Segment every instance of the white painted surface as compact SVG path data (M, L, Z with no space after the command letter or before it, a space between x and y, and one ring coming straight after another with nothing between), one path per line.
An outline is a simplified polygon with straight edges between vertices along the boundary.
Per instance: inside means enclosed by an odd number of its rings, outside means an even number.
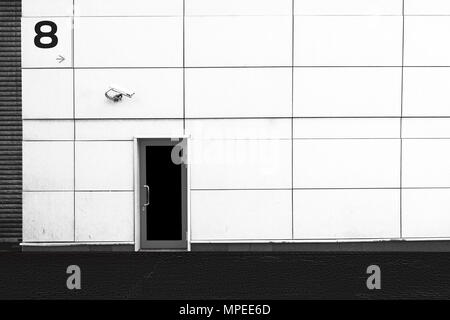
M23 141L44 140L73 140L74 134L74 124L73 120L24 120L22 128L23 128Z
M226 16L222 17L186 17L186 52L186 66L191 67L243 66L290 66L292 50L292 17L286 16Z
M433 138L437 139L444 138L450 138L450 118L404 118L402 128L402 138Z
M69 141L53 141L49 142L23 141L23 191L62 191L73 190L74 182L74 149L73 142Z
M23 192L23 242L66 241L74 241L74 192Z
M450 65L450 45L448 41L444 41L450 31L450 16L405 16L405 66L446 66Z
M77 118L158 118L183 118L183 73L181 69L97 69L75 70L75 114ZM123 88L135 93L132 98L123 97L121 102L113 102L105 97L105 93L110 87Z
M191 144L190 162L191 166L191 189L238 189L291 188L291 141L287 140L193 140Z
M372 139L368 140L294 140L294 153L293 158L294 174L294 188L398 188L400 183L400 141L396 139L392 140L381 140Z
M75 154L76 176L75 182L76 190L82 191L85 190L99 190L106 191L110 190L133 191L133 146L131 141L104 141L100 142L86 141L77 141Z
M292 15L292 0L188 0L185 2L186 8L186 15L193 16L199 15L199 16L230 15Z
M134 235L133 192L75 192L75 241L134 241L133 237Z
M294 0L295 4L295 15L402 15L402 0Z
M22 18L21 38L22 44L22 68L44 67L49 68L68 68L72 67L72 18L56 17L52 17L51 19L35 18ZM52 48L40 48L36 46L34 40L36 36L35 25L41 21L47 21L49 20L55 23L57 27L56 35L58 39L58 42L56 46ZM39 41L46 44L50 42L48 38L44 38ZM42 27L42 31L46 32L50 31L50 27ZM58 59L60 55L64 57L65 60L60 63Z
M295 18L295 66L401 66L402 60L402 17L390 16L304 16Z
M420 68L408 67L404 69L404 99L403 114L406 116L450 116L450 68Z
M73 70L69 69L22 69L22 119L40 119L73 118Z
M294 119L293 137L299 139L327 139L372 138L400 138L400 120L392 118L366 118L362 119L350 118L346 118L300 119Z
M426 68L422 66L450 66L450 46L443 40L450 29L450 17L406 16L405 21L405 64L422 68L404 67L403 115L416 117L400 119L402 79L402 33L401 0L295 0L295 67L292 80L292 0L186 0L185 34L186 82L183 89L183 0L177 0L75 0L75 20L71 0L25 0L22 33L24 148L24 241L56 242L60 241L133 243L134 239L134 200L136 160L133 156L133 138L138 137L191 136L193 142L189 150L192 189L203 189L192 192L192 240L201 242L240 241L336 241L398 238L400 234L400 152L403 159L403 187L434 189L403 190L403 233L406 238L449 237L447 190L435 188L450 188L449 156L450 120L445 118L424 118L448 116L450 74L447 68ZM404 0L407 15L448 15L450 6L443 0ZM35 23L44 20L54 21L58 26L58 45L52 49L39 49L34 45ZM103 96L110 85L132 89L137 95L116 105ZM75 76L72 69L72 40L74 44ZM400 124L402 124L403 150L400 150ZM66 58L60 65L56 59L60 54Z
M76 134L77 140L127 140L131 141L135 137L170 137L183 136L183 120L142 120L144 119L132 120L119 119L115 120L76 120Z
M111 17L95 18L79 17L74 19L76 32L74 37L75 55L75 67L182 67L183 51L183 21L182 17Z
M404 187L445 187L450 188L450 152L450 140L446 139L409 139L403 141L403 167L402 174Z
M68 16L73 16L73 0L22 0L22 17L45 17Z
M268 140L273 139L291 139L291 119L198 119L196 120L186 120L186 134L190 135L192 139L223 139L227 140L232 139L264 139Z
M276 239L291 239L291 191L277 190L266 190L260 191L243 190L241 191L191 191L192 229L192 240L196 241L205 240L229 240Z
M294 190L294 239L337 239L352 238L356 239L373 238L387 238L391 239L400 237L400 216L399 212L400 202L400 190L370 190Z
M403 233L405 237L432 237L436 238L441 237L450 237L450 189L410 189L402 191L403 229Z
M374 116L400 116L401 104L401 68L295 68L294 73L294 117L328 117L363 116L367 117Z
M207 117L225 118L230 117L290 117L292 113L292 70L288 68L217 68L213 69L186 69L186 78L186 117L202 118Z
M128 1L120 0L75 0L75 15L78 16L183 16L183 0L126 0Z
M405 15L446 15L450 14L450 2L446 0L405 0Z

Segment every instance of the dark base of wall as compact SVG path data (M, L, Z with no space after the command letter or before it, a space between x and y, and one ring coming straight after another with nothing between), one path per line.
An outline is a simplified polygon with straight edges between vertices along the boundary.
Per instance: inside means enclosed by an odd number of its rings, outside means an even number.
M363 243L359 242L335 243L279 243L257 244L191 244L192 251L225 251L234 252L238 251L267 252L284 252L288 251L297 252L450 252L450 241L385 241L381 242L367 242Z
M450 252L450 241L418 241L414 242L408 241L385 241L387 242L355 243L281 243L277 244L273 243L257 244L225 244L191 244L191 250L197 252L290 252L389 252ZM134 245L92 245L70 246L25 246L21 247L23 252L134 252ZM3 251L19 251L19 248L5 247ZM143 251L147 253L153 251ZM0 245L0 252L2 248Z
M25 245L21 247L23 252L134 252L134 245L91 245L69 246L29 246Z
M0 243L0 252L20 252L21 250L21 246L20 248L19 242L14 242L16 243Z

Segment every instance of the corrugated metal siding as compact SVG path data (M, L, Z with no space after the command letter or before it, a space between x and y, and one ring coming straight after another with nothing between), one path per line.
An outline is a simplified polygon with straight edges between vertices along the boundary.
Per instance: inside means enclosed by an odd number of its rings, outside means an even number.
M21 242L22 232L22 133L21 108L21 53L20 32L21 0L0 0L0 244Z

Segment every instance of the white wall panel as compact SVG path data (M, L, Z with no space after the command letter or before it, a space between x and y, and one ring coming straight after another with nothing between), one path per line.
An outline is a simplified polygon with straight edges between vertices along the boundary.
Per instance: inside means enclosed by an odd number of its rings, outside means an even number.
M450 189L408 189L402 191L402 207L403 235L406 237L450 237Z
M48 119L69 118L73 118L73 70L67 69L22 69L22 119Z
M405 0L405 15L446 15L450 14L450 2L447 0Z
M76 120L76 136L77 140L132 140L136 137L179 137L183 136L183 120L125 120L122 119L118 120Z
M21 31L22 55L22 67L25 68L39 67L58 68L68 68L72 67L72 18L55 17L49 18L44 18L22 18ZM50 44L51 41L56 45L51 48L40 48L35 45L35 41L37 34L35 30L37 24L42 21L47 21L49 20L56 25L55 35L57 39L57 44L56 40L49 40L49 37L38 38L39 41L44 44ZM49 32L51 29L47 26L41 26L41 32ZM65 59L62 61L58 59L61 55Z
M73 118L73 70L67 69L22 69L22 115L23 119L37 118L44 119L69 118Z
M73 0L22 0L22 16L27 17L32 16L45 17L52 16L50 17L61 16L73 16Z
M294 239L351 239L374 238L398 238L400 234L400 190L294 190Z
M307 139L320 139L329 138L333 139L348 138L400 138L400 120L392 118L337 118L331 119L327 118L321 119L313 118L315 119L294 119L294 123L293 134L294 138Z
M432 17L422 16L407 16L405 19L405 66L450 66L450 41L445 41L450 31L450 16L436 16Z
M450 118L404 118L402 127L402 137L405 138L450 138Z
M206 119L186 120L186 134L191 136L192 139L291 139L291 119L266 119Z
M404 92L403 115L406 116L450 116L450 68L404 68Z
M183 17L102 17L104 18L75 18L75 35L74 39L75 53L75 67L181 67L183 59Z
M89 241L129 242L134 241L134 197L133 192L76 192L75 195L75 241Z
M213 69L186 69L186 117L207 117L290 117L292 113L292 70L288 68L234 68L229 69L217 68Z
M120 0L75 0L75 15L78 16L183 16L183 0L126 0L128 1Z
M74 192L23 192L23 242L41 242L74 241Z
M292 49L292 18L288 16L229 16L225 17L186 17L186 66L190 67L245 66L290 66Z
M294 0L295 4L295 15L402 15L402 0Z
M360 140L294 140L294 188L388 188L399 187L400 179L400 141L395 139L391 140L364 139Z
M73 179L74 163L73 142L68 141L48 142L35 142L25 141L23 144L23 191L40 191L73 190L74 183Z
M246 191L242 190L240 191L193 191L191 194L191 210L192 240L197 241L204 240L208 241L221 240L250 240L291 239L291 191L277 190L267 191Z
M309 117L358 116L399 116L401 107L401 68L295 68L294 73L294 116Z
M299 66L401 66L402 62L402 17L388 16L313 16L302 16L295 19L295 58L294 65Z
M112 141L90 142L76 141L76 148L75 156L76 174L76 190L133 190L133 142L129 141Z
M446 139L409 139L403 141L403 167L402 171L403 183L403 187L450 187L450 140Z
M186 15L200 15L204 16L219 15L292 15L292 0L186 0Z
M23 141L30 140L74 140L74 124L73 120L23 120Z
M191 170L191 188L196 189L239 189L253 188L257 189L268 188L291 188L291 141L287 140L193 140L191 144L190 158Z
M183 118L183 74L181 69L127 69L91 70L76 70L75 78L76 83L75 102L76 100L75 113L77 118ZM122 101L118 102L114 102L105 98L105 93L110 87L123 88L135 93L132 98L123 97Z

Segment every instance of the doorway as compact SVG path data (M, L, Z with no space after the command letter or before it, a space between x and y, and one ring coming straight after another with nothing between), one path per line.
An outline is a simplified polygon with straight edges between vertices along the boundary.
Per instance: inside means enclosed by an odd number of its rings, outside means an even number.
M186 163L187 149L186 139L139 139L140 172L139 177L140 199L140 249L187 249L187 167Z

